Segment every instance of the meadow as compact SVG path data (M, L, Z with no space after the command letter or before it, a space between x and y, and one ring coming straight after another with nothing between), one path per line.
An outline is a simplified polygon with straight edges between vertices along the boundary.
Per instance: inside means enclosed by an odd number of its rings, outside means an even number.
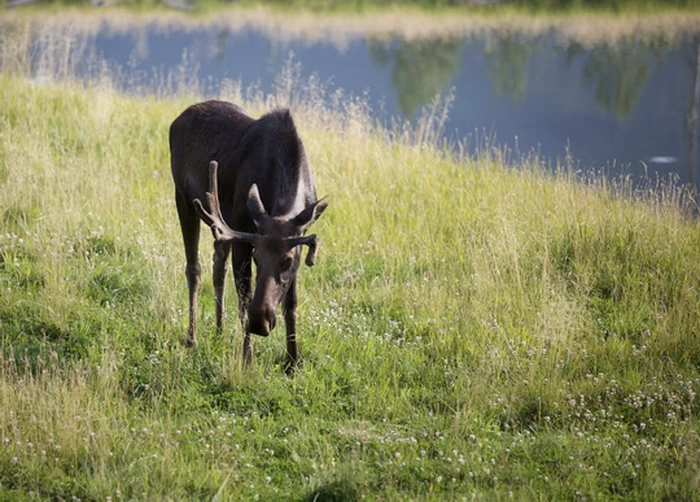
M255 364L242 366L242 339L229 276L227 328L215 333L210 234L204 230L200 254L203 266L198 348L186 349L187 299L183 252L170 175L167 133L170 122L187 106L203 98L201 86L185 74L157 94L121 94L106 73L86 84L71 78L70 61L55 54L40 79L28 59L27 47L2 44L0 109L0 499L152 500L156 499L437 500L451 499L692 500L700 498L700 448L696 394L700 386L700 233L694 192L662 182L636 183L579 174L571 158L552 168L534 155L516 156L483 138L470 148L438 140L448 103L438 101L415 125L378 126L363 100L324 91L289 71L269 96L227 81L217 97L239 103L256 116L275 106L290 106L313 167L319 195L330 194L330 206L313 229L321 239L317 266L300 270L299 342L303 365L293 377L285 376L283 327L266 339L255 339Z

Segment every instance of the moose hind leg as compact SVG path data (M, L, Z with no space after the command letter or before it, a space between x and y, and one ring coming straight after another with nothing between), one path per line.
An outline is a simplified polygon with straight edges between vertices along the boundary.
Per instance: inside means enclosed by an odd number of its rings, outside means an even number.
M200 229L199 219L193 207L180 192L176 192L176 200L185 249L187 263L185 271L188 285L189 297L189 326L186 341L187 346L197 346L196 330L197 310L197 294L200 286L201 270L198 258L198 248Z
M223 323L225 296L225 281L227 269L227 261L231 251L231 243L215 243L215 249L213 259L213 282L215 293L216 315L216 324L218 332L221 333L223 329Z

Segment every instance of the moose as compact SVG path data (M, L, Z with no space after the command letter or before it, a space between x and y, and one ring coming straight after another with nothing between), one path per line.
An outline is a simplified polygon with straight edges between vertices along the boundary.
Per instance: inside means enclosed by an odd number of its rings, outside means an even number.
M276 326L276 309L281 303L286 327L287 371L293 371L298 361L296 334L297 320L297 274L301 258L301 245L309 246L305 261L308 266L315 265L318 242L317 235L305 235L310 226L318 219L327 207L327 197L318 200L311 170L304 148L288 109L276 109L257 119L251 118L240 106L224 101L211 100L192 105L174 120L169 129L172 174L176 190L176 203L186 254L186 275L189 293L189 326L186 341L187 346L196 346L197 297L201 274L198 253L201 220L209 225L214 236L213 273L217 330L223 330L225 279L228 259L231 254L241 325L244 333L243 358L245 363L252 363L251 333L266 337ZM256 286L252 295L252 261L256 266Z

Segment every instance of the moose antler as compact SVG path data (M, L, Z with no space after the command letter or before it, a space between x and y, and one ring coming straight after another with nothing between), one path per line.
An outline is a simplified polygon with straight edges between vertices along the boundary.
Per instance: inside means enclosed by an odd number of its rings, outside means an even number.
M298 245L308 245L309 249L306 257L305 262L307 266L313 266L316 262L316 258L317 250L319 239L316 234L310 234L312 235L297 237L286 239L286 242L290 249Z
M210 191L206 193L207 202L211 212L206 211L198 198L194 200L195 207L201 218L210 226L213 235L216 241L240 241L254 244L257 239L257 234L236 231L230 228L226 223L223 218L219 201L218 186L218 161L211 161L209 167L209 187Z

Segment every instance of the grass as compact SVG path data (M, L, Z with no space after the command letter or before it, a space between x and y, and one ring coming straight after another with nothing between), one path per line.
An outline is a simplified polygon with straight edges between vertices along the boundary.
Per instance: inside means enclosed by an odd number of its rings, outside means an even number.
M488 499L695 500L700 490L697 392L700 387L700 235L692 197L680 188L662 184L643 192L600 179L585 184L565 166L552 174L535 157L510 161L486 143L477 155L448 156L437 142L428 116L415 130L387 131L375 125L361 101L343 100L324 104L312 87L280 84L272 97L246 93L226 85L220 97L242 103L256 115L275 105L291 105L315 172L319 194L331 194L331 205L314 229L322 239L317 267L300 271L300 346L304 365L292 379L283 375L283 331L255 342L255 365L242 368L242 341L229 280L227 330L216 335L211 280L204 280L200 302L200 347L184 348L187 319L183 253L168 165L167 128L180 111L200 97L195 86L159 96L122 96L104 79L86 86L69 79L36 81L26 78L21 52L4 45L0 91L0 494L2 499L285 499L312 500L484 498ZM205 232L201 249L205 278L210 277L211 238Z

